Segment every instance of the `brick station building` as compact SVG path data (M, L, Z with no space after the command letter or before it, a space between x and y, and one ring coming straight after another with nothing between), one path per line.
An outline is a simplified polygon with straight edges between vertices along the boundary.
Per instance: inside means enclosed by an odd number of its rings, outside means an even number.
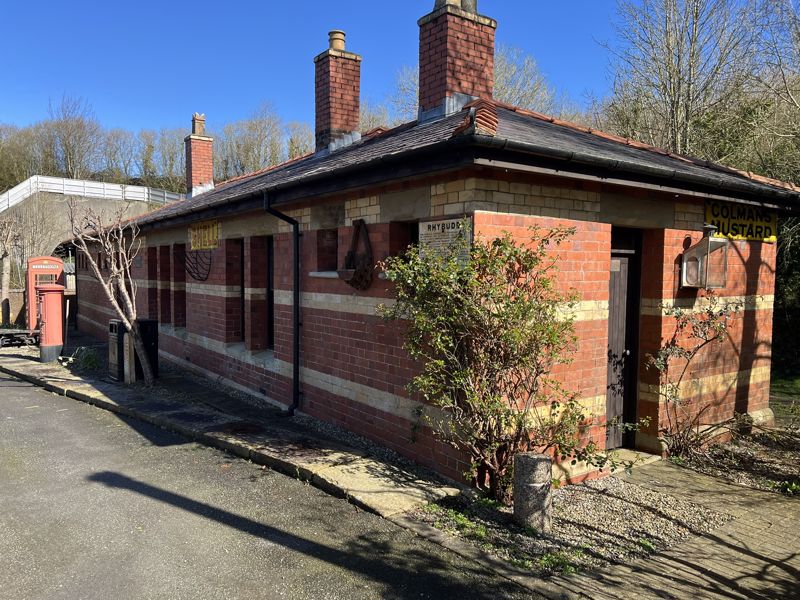
M487 238L509 232L518 239L529 239L529 227L573 226L577 233L559 249L560 284L581 296L574 313L578 347L574 362L558 372L570 389L577 391L600 425L612 417L653 418L649 428L627 437L593 432L609 447L626 446L658 452L657 426L664 418L655 374L645 362L675 330L666 307L700 308L704 303L700 289L681 286L683 254L704 237L704 223L713 220L722 232L740 234L726 249L728 267L717 295L743 302L744 309L733 318L729 340L702 353L691 372L695 383L681 391L687 399L713 399L712 420L739 412L769 421L770 342L774 291L776 213L798 207L797 187L671 153L493 101L495 21L478 14L475 0L437 0L433 11L420 20L420 104L418 121L359 135L360 56L345 49L344 33L332 31L329 49L316 57L316 153L214 186L212 179L212 139L204 134L204 117L196 114L186 143L189 198L139 218L145 248L137 265L139 311L144 316L160 320L160 359L210 375L267 403L295 409L352 430L450 476L460 479L468 468L466 457L434 440L429 429L414 427L420 402L405 391L416 367L403 351L400 325L376 317L376 305L392 300L389 285L372 266L381 259L465 216L472 220L475 235ZM94 280L79 271L80 328L105 337L110 313Z

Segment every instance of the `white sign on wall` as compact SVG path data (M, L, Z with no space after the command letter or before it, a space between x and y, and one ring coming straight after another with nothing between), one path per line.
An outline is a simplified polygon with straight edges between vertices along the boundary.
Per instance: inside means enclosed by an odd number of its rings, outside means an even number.
M445 255L450 247L459 240L464 233L464 227L470 221L465 221L464 217L454 218L420 222L419 225L419 245L421 250L426 251L433 252L440 255Z

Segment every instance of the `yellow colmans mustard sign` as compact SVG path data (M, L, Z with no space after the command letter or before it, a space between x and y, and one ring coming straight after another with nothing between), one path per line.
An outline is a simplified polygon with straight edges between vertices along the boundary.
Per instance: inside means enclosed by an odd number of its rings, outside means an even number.
M217 221L209 221L200 223L189 225L189 234L190 250L194 251L199 250L212 250L217 248L219 244L219 225Z
M762 241L772 243L777 242L777 217L776 213L757 207L709 200L706 204L706 222L717 227L716 237L725 237L732 240Z

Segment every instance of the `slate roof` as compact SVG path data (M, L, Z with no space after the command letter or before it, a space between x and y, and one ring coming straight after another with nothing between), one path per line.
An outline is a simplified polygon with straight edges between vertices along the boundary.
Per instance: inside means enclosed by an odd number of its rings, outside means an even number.
M172 203L136 219L140 225L152 224L218 207L272 189L332 176L343 169L369 166L388 157L402 159L404 155L441 144L450 144L465 136L477 147L524 151L529 155L552 161L567 161L612 172L614 177L634 181L646 179L663 181L664 185L694 190L698 186L717 188L728 191L727 195L737 195L780 197L784 205L800 208L800 187L691 158L675 155L647 145L492 101L478 100L468 105L460 112L435 121L409 123L390 130L378 129L351 145L331 153L316 153L219 184L215 189L185 201Z

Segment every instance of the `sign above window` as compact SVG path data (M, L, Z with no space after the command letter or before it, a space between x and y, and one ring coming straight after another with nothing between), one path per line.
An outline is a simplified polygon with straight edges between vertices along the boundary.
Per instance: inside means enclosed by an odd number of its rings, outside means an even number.
M218 248L219 244L219 225L218 221L208 221L190 225L188 230L189 236L190 251L207 250L212 250Z
M735 240L758 241L773 243L777 241L777 217L776 213L758 207L717 201L707 201L706 206L706 222L718 228L713 236Z

